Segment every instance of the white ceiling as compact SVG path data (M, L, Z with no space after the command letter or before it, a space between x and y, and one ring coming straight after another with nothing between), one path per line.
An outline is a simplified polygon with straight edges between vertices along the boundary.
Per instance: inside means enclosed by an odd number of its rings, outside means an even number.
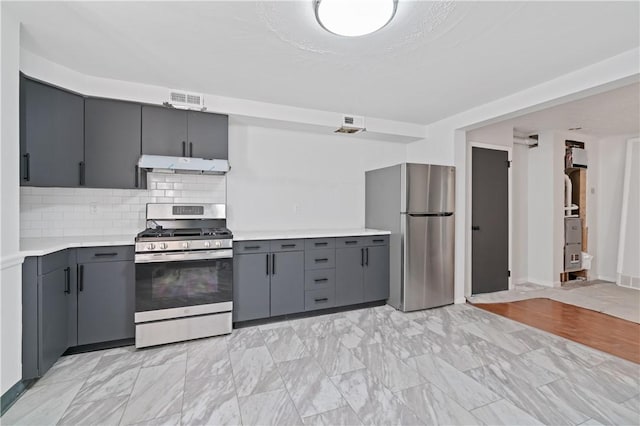
M492 128L513 127L518 133L529 134L547 130L566 130L579 128L578 132L595 136L624 135L635 135L640 134L640 83L635 83L616 89L521 116L471 131L470 138L485 132L491 132Z
M548 80L639 46L640 2L413 2L400 0L396 17L387 27L371 35L358 38L341 38L325 31L315 22L311 1L235 2L3 2L23 23L22 44L25 49L50 60L90 75L267 102L426 124Z

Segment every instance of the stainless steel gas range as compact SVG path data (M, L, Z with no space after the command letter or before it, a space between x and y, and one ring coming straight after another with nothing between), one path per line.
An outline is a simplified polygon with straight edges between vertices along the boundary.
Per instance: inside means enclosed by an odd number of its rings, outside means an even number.
M232 329L232 299L233 265L232 234L226 227L226 209L224 204L148 204L146 213L147 229L139 234L135 240L136 306L135 314L136 334L135 344L137 348L230 333Z

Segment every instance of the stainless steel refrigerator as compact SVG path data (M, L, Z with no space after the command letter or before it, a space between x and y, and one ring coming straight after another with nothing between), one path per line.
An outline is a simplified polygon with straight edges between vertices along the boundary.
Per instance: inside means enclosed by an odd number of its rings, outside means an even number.
M366 200L365 223L368 228L390 230L390 291L389 304L402 311L412 311L451 304L454 300L454 271L455 167L409 163L403 163L398 165L366 172Z

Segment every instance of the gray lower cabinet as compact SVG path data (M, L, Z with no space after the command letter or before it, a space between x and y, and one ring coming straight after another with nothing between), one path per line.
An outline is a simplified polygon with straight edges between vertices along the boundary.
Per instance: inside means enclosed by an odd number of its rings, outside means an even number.
M47 371L68 348L68 306L70 298L69 290L70 282L70 268L66 267L52 271L40 277L38 284L39 290L38 294L39 314L39 327L41 331L39 335L39 341L40 355L39 368L41 372Z
M132 246L69 249L38 257L28 257L23 264L22 290L22 369L23 379L41 377L69 347L130 338L134 337L134 318L135 278Z
M304 245L301 240L276 240L272 241L239 242L234 244L234 251L239 252L234 258L234 321L238 322L288 314L304 311L305 292L304 273L304 253L301 249ZM259 251L262 253L249 253L249 251Z
M389 295L390 282L389 263L389 245L384 246L365 247L365 262L363 288L364 294L364 302L368 302L388 299Z
M85 99L85 183L86 187L103 188L136 189L140 187L142 183L138 172L137 163L141 153L141 105L129 102L103 99Z
M363 248L340 248L336 249L336 306L341 306L360 303L363 303L363 282L364 270L363 272L364 259Z
M82 96L28 79L23 76L20 81L20 184L24 186L55 187L76 187L82 185L82 173L84 165L84 100Z
M352 245L357 247L341 248L336 248L336 306L342 306L366 302L378 301L387 299L389 295L389 252L388 237L369 238L362 237L347 239L339 239L337 246L342 247Z
M288 314L304 311L304 252L299 251L295 252L280 252L271 254L271 291L270 298L271 316L275 316Z
M265 253L258 254L239 254L234 257L233 284L233 313L234 321L243 321L270 317L270 287L269 264L269 254Z
M78 264L78 326L78 345L83 345L131 338L135 336L134 316L135 312L135 273L133 261L106 261Z

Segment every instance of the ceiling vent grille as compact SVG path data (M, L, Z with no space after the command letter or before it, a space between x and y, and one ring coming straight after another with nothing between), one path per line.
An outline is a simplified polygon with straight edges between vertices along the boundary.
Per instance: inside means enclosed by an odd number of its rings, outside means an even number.
M364 117L359 116L347 115L343 115L341 125L334 133L349 134L353 134L365 131L365 121Z
M169 102L170 106L177 108L184 109L192 109L203 110L205 109L204 102L204 98L203 94L191 93L178 90L170 90L169 97L170 101Z

